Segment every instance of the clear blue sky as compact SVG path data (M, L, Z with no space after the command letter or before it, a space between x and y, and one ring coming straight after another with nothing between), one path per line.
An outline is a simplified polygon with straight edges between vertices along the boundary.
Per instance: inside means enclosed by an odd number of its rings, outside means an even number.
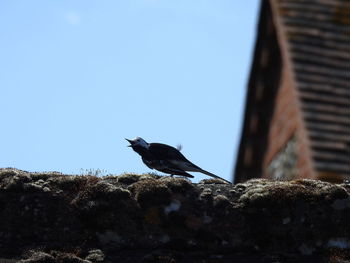
M161 142L175 146L180 143L183 147L182 152L187 158L203 168L231 180L241 128L246 86L255 38L259 1L205 0L138 0L118 1L64 0L60 1L32 0L0 1L0 89L1 93L0 114L1 119L0 140L0 167L13 167L30 171L58 171L66 173L80 173L81 169L99 169L115 174L126 172L146 173L150 171L141 161L140 157L129 148L124 138L142 137L149 142ZM205 177L195 173L197 181Z

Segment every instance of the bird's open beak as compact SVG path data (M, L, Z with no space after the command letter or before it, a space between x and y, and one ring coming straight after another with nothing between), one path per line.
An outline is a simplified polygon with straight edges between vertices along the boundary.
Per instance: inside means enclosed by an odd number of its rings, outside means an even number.
M133 143L133 141L125 138L125 140L126 140L131 144L126 147L131 147Z

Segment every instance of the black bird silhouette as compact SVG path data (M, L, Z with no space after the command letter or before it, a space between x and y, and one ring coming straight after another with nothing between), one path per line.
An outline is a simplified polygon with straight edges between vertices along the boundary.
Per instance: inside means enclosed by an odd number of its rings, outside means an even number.
M197 166L184 157L179 150L171 146L165 144L157 143L148 143L140 137L136 137L134 140L126 139L130 144L129 147L130 147L141 156L143 162L151 169L155 169L159 171L173 175L179 175L192 178L194 177L190 174L185 171L199 172L205 174L209 176L223 180L229 183L232 183Z

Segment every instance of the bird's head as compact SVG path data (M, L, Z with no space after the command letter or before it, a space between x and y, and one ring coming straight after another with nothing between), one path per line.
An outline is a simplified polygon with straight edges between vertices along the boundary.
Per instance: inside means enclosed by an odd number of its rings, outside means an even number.
M130 147L132 147L135 151L135 148L139 148L140 147L146 149L150 148L149 147L149 144L143 139L140 137L136 137L136 138L132 140L128 139L125 139L131 144L127 146Z

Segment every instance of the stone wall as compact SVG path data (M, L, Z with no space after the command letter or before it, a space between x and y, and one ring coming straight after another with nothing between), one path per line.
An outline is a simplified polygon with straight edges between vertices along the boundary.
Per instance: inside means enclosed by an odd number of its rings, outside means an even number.
M342 262L349 260L350 238L350 184L334 184L310 180L300 180L289 182L273 182L261 179L234 185L226 184L218 180L205 180L195 184L183 178L162 177L150 174L139 175L131 174L101 177L64 175L59 173L30 173L14 169L0 169L0 262L67 262L161 262L168 263L191 262Z

